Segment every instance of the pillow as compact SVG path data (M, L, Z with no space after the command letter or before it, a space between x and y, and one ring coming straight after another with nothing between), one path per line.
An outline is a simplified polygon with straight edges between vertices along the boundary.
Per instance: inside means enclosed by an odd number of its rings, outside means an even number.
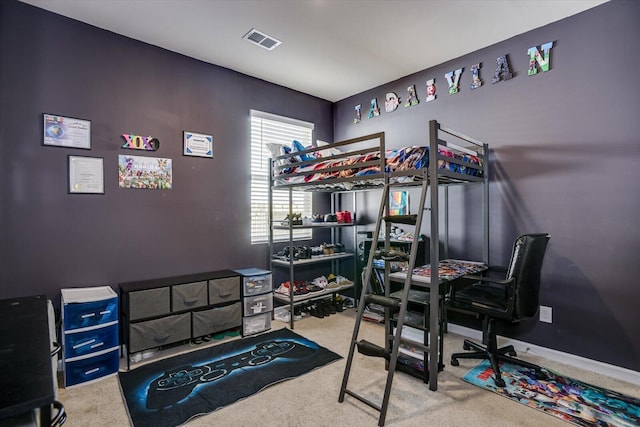
M285 154L285 146L284 144L274 143L266 143L266 146L270 153L272 158Z
M316 153L319 153L320 157L329 157L341 153L341 151L335 148L329 148L327 149L321 150ZM322 147L330 145L330 143L318 140L316 142L316 147Z
M292 150L293 152L306 150L307 148L302 145L303 144L296 140L293 140L292 145L293 146ZM302 161L306 161L313 160L314 157L306 153L305 153L298 156L301 160Z

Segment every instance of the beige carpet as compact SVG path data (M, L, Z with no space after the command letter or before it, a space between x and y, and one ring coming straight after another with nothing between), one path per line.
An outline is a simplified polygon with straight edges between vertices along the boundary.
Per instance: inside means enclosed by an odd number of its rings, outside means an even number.
M189 427L212 426L277 426L281 427L292 426L377 426L378 412L346 395L344 403L338 403L338 397L356 312L352 309L322 319L311 317L295 322L296 332L341 355L344 359L289 381L277 384L255 395L207 415L196 418L185 424ZM421 425L444 426L531 426L568 427L568 423L467 383L461 377L478 362L461 360L458 368L449 365L449 354L462 351L462 337L454 334L446 334L444 343L446 368L439 376L438 390L433 392L420 380L400 372L395 375L386 422L387 426L413 426ZM129 426L129 421L116 377L109 377L93 383L60 390L59 397L69 415L65 427ZM382 359L365 357L356 353L348 388L380 402L387 374ZM608 378L596 373L533 357L522 357L568 376L639 398L638 386ZM377 344L383 344L384 329L381 325L364 322L359 336ZM284 323L274 320L272 328L286 327ZM180 350L204 347L200 345L196 347L185 347ZM167 356L165 352L154 357ZM172 349L173 354L181 349Z

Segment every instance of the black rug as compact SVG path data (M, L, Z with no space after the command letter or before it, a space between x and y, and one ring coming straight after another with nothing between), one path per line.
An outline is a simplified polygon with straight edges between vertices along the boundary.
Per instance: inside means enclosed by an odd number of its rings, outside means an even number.
M256 393L273 384L296 377L341 358L339 355L287 329L281 329L257 336L236 340L149 364L118 375L132 424L136 427L158 427L182 425L190 419L216 410Z

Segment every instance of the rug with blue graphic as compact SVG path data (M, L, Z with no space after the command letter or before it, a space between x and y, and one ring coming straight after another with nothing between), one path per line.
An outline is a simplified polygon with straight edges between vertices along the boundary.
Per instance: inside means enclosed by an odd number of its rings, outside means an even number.
M625 427L640 426L640 399L573 379L543 368L546 378L538 378L535 371L531 369L507 363L500 363L500 370L506 386L497 388L492 378L494 374L489 362L485 360L466 374L463 379L468 382L578 426L585 427Z
M194 417L209 413L256 393L273 384L296 377L340 359L339 355L287 329L280 329L260 335L232 341L145 365L118 375L121 387L131 421L135 427L158 427L182 425Z

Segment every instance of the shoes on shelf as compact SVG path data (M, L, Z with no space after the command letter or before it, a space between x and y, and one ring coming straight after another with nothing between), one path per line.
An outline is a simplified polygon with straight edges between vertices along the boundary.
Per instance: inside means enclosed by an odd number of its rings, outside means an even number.
M294 281L294 286L293 290L294 296L305 295L309 293L309 291L304 281ZM290 285L290 281L286 281L281 283L279 287L274 291L280 294L288 296L291 294L289 289Z
M336 211L337 222L340 223L352 223L352 217L351 212L347 211L338 211L337 213Z
M290 316L290 312L286 310L279 310L274 313L274 319L278 320L285 323L289 323L291 319Z
M330 275L327 278L327 282L328 280L326 287L328 289L332 289L340 287L340 285L338 284L336 276L332 274L328 274Z
M325 312L325 313L332 314L336 314L337 311L335 307L332 302L326 299L321 301L321 303Z
M335 248L333 244L323 243L325 244L321 245L323 255L331 255L335 253Z
M319 305L320 304L315 304L310 307L310 315L318 318L324 318L325 316L324 309L323 311Z
M325 289L324 288L319 286L312 283L307 283L306 287L309 292L310 293L321 292Z
M303 225L302 217L302 213L294 213L290 214L286 214L288 215L281 221L285 223L292 225Z
M327 287L328 282L327 278L325 276L321 276L315 278L312 283L317 286L323 289Z
M336 283L337 281L338 286L342 287L345 286L349 286L353 285L353 282L345 277L343 276L338 275L336 278Z

